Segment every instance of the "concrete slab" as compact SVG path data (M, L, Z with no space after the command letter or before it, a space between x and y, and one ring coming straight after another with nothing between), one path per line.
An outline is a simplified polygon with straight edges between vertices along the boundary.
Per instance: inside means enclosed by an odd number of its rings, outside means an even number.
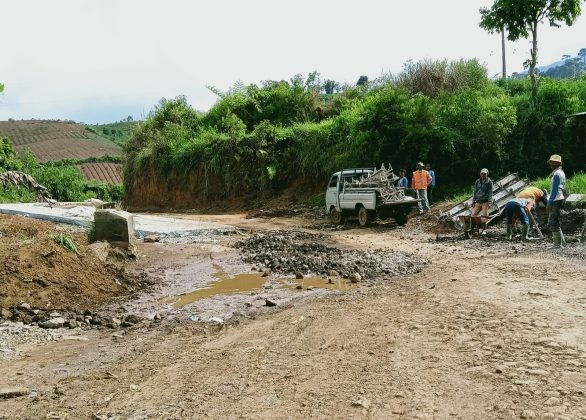
M150 234L157 234L163 238L184 238L192 236L200 236L208 233L221 234L225 232L232 232L237 230L231 226L176 217L161 216L146 214L134 214L134 221L135 235L139 240ZM94 221L95 206L72 205L68 203L62 203L52 208L43 203L10 203L8 204L0 204L0 214L7 214L20 215L32 218L80 226L87 226Z

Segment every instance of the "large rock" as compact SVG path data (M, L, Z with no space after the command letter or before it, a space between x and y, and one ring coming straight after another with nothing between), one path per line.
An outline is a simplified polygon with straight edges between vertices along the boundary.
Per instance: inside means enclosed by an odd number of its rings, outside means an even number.
M99 260L102 262L106 262L111 248L110 244L106 241L101 241L90 244L87 249Z
M112 246L122 248L128 250L130 254L135 254L136 242L133 215L127 212L113 209L101 209L95 211L94 216L95 239L98 241L108 241Z

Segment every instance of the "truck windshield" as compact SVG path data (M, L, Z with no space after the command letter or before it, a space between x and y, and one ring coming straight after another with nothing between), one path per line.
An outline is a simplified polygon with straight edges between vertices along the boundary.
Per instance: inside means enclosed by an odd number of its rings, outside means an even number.
M330 187L336 187L338 182L338 177L336 174L334 177L333 175L330 181L329 186Z

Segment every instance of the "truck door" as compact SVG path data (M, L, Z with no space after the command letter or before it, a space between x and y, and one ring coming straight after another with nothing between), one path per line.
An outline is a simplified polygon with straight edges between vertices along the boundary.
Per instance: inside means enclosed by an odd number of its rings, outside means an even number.
M340 212L338 201L338 183L339 175L333 175L330 180L326 193L326 211L328 214L332 205Z

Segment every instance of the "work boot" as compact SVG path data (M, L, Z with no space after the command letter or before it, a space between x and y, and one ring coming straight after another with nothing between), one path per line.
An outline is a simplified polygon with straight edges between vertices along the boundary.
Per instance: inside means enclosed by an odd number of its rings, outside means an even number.
M561 248L561 232L552 232L553 242L553 249L557 249Z
M567 247L567 244L563 233L560 229L559 236L560 234L560 246L563 248Z
M521 242L525 242L525 241L529 240L528 234L529 230L529 225L523 225L522 227Z
M512 227L511 225L507 225L506 228L507 238L510 242L512 239Z

